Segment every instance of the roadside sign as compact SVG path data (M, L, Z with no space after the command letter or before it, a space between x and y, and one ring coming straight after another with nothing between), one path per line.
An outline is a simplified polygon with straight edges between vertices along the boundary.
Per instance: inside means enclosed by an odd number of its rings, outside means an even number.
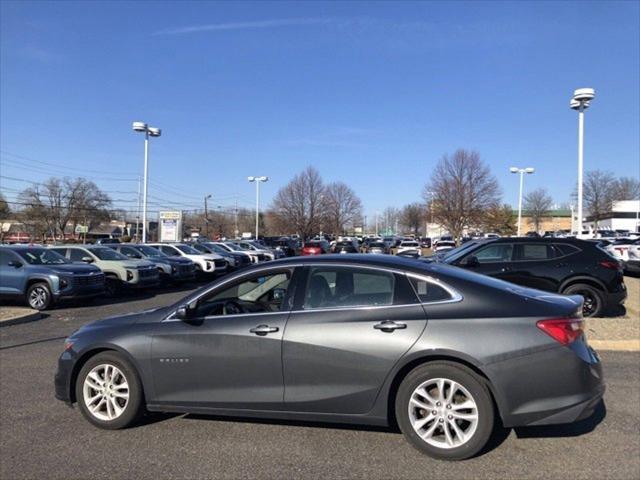
M77 225L75 228L75 233L78 234L83 234L88 233L89 228L87 227L89 226L81 225Z

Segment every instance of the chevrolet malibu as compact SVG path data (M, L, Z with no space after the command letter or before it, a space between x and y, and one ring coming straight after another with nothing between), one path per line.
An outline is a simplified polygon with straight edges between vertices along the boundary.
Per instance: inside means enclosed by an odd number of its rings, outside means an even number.
M118 429L135 424L146 410L261 418L291 419L379 425L397 424L409 442L420 451L438 459L461 460L477 454L486 445L498 420L507 427L576 422L591 415L604 392L600 361L583 336L582 298L532 290L450 266L388 256L362 255L324 255L315 257L293 258L260 264L218 280L170 306L91 323L67 338L55 378L56 398L77 405L90 424L107 429Z

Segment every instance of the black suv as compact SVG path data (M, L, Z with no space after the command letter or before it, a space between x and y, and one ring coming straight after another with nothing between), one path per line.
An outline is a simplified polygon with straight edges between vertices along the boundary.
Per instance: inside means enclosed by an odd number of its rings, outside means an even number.
M583 316L588 317L601 315L607 309L623 302L627 295L626 288L624 284L622 266L619 261L594 242L566 238L498 238L500 239L473 240L441 256L434 257L435 260L508 281L519 285L562 294L578 294L584 297Z

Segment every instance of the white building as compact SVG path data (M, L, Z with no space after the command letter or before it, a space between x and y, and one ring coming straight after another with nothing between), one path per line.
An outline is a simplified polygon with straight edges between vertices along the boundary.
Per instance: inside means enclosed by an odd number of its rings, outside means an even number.
M628 230L632 232L640 231L640 200L627 200L613 203L612 211L604 216L606 217L598 220L598 229L603 230ZM595 223L592 217L588 216L583 223L584 230L595 230Z

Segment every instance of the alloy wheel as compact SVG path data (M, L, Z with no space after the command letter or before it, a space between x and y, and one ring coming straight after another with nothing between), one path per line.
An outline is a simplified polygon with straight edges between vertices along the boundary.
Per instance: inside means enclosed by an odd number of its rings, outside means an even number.
M120 417L125 410L129 401L129 385L126 378L120 369L112 364L100 364L95 367L86 375L83 386L83 400L88 410L96 419L104 421L111 421Z
M47 305L49 293L45 287L37 286L32 289L29 295L28 301L30 306L35 309L39 310L44 308Z
M456 448L468 442L476 432L479 416L477 404L470 392L462 385L452 380L444 378L434 378L426 381L419 385L413 392L409 401L409 420L416 433L428 444L437 448L448 449Z

